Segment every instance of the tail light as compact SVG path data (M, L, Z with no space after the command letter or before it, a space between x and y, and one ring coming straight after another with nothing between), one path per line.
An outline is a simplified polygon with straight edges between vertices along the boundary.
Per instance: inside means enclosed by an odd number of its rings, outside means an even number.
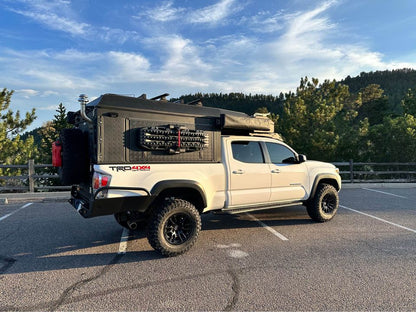
M94 193L99 189L103 187L109 186L110 184L111 179L111 175L107 175L99 172L94 172L92 182L93 189ZM107 190L103 190L97 194L96 198L105 198L107 195L108 191Z

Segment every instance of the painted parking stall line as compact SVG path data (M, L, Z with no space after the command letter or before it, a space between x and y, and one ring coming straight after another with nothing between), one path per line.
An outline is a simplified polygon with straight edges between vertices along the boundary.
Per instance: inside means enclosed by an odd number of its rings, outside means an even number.
M12 212L1 217L0 218L0 222L6 219L16 213L28 207L34 203L28 203L23 206Z
M340 206L341 208L369 217L374 219L385 223L402 229L409 231L413 233L416 233L416 230L414 229L409 228L399 224L383 219L367 213L341 205Z
M380 193L386 195L388 195L404 199L408 199L408 197L402 196L387 192L377 190L366 188L361 188L364 190Z
M127 250L127 246L129 237L130 235L130 231L126 228L124 228L121 236L118 253L119 255L126 254Z
M283 235L267 225L261 221L251 214L250 213L246 213L247 216L253 220L257 222L264 228L283 241L288 241L289 239Z

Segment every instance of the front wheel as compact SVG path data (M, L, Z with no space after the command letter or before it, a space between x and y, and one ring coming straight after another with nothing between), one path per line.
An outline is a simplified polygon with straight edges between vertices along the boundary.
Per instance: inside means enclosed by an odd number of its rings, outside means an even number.
M149 224L147 237L150 244L155 250L166 256L176 256L184 253L192 247L196 241L201 227L201 219L198 211L193 204L185 200L173 198L165 200L162 205L156 208L150 221Z
M331 220L335 215L338 209L339 205L339 196L337 191L332 185L326 184L320 184L317 189L314 198L306 205L308 214L314 221L321 222L325 222Z

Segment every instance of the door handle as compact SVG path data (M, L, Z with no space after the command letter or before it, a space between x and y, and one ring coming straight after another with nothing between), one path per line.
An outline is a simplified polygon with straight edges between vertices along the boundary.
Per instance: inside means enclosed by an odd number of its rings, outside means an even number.
M280 173L280 170L276 168L277 169L273 169L272 168L271 173Z
M244 174L244 170L240 169L232 171L233 174Z

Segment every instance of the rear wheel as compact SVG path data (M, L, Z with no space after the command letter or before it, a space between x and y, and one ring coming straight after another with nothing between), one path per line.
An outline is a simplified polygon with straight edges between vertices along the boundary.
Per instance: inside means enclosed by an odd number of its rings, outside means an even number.
M321 222L325 222L331 220L335 215L338 209L339 205L339 198L337 190L331 185L327 184L319 184L316 192L314 197L307 205L307 210L308 214L314 221Z
M156 208L149 224L148 235L148 241L153 248L165 256L176 256L184 253L192 247L196 241L201 227L201 219L198 211L193 204L183 199L166 199L160 207Z

